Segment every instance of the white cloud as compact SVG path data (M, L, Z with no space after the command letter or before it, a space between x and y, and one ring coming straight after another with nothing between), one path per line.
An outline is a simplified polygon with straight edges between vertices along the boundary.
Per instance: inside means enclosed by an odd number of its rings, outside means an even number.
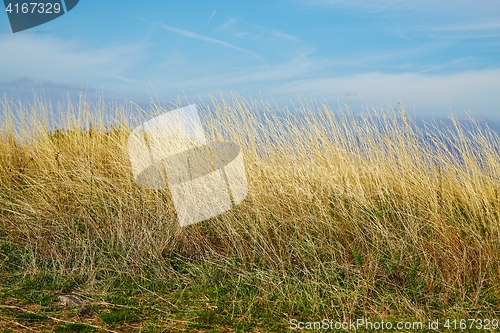
M405 64L394 64L391 70L403 70L408 72L397 74L373 72L379 63L385 63L411 55L424 55L443 45L442 41L435 41L408 49L385 54L350 55L341 59L313 59L311 55L315 50L312 46L285 32L267 27L257 26L231 19L216 31L225 36L232 36L236 33L243 37L266 35L259 39L248 40L248 44L262 48L262 54L266 55L264 46L271 44L273 53L279 46L280 57L273 57L274 62L238 62L249 54L258 59L263 59L260 55L225 41L205 36L189 31L162 25L163 28L186 37L221 46L223 50L236 50L240 53L216 51L220 55L233 59L235 64L229 68L224 61L190 63L191 59L182 51L169 50L150 63L145 63L147 44L133 44L121 46L91 47L78 42L61 40L51 36L29 35L0 36L0 62L0 80L25 86L44 87L51 89L72 89L79 85L86 86L87 80L91 79L90 85L99 88L103 85L105 92L111 89L128 93L127 97L134 98L134 92L144 94L150 89L148 79L162 96L171 96L180 91L201 96L222 91L261 91L283 101L292 98L299 92L313 96L320 100L324 98L341 98L348 92L361 94L368 102L385 104L389 101L396 103L401 97L410 111L415 106L418 112L441 110L445 115L448 111L444 95L449 98L453 108L458 111L470 109L481 113L499 115L500 97L497 90L500 85L500 69L489 69L451 74L430 75L410 64L405 68L394 68ZM458 31L496 31L500 28L498 23L487 22L462 25L442 25L443 33ZM428 68L428 72L436 73L442 66L455 68L471 59L459 58L444 64L437 64L435 68ZM338 74L347 72L346 68L366 72L358 75ZM25 76L32 78L42 78L43 82L32 79L25 81L14 81ZM401 2L385 0L385 4ZM131 68L142 70L133 72Z
M3 82L10 81L27 76L52 81L62 81L70 83L81 84L90 79L99 80L114 76L124 76L127 69L142 59L145 45L136 44L95 48L73 41L66 41L50 36L23 34L0 36L0 64L0 77Z
M500 84L500 69L488 69L490 70L471 71L455 74L426 75L414 73L392 74L387 74L376 72L349 76L300 79L292 80L275 89L276 93L283 94L289 94L299 92L312 95L319 98L327 98L331 96L339 97L348 93L355 93L363 97L369 102L385 105L389 102L395 103L402 99L409 111L415 107L417 112L424 113L440 112L446 114L448 110L445 95L450 102L453 109L458 112L469 110L474 113L485 115L498 115L500 111L500 96L497 91Z

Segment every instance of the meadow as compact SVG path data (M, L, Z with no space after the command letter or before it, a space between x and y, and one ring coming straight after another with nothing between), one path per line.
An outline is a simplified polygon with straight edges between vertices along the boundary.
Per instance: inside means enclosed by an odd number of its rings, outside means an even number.
M248 197L234 209L212 219L183 228L178 225L169 190L144 190L135 185L126 144L134 123L124 107L88 102L82 96L78 102L60 102L54 111L39 99L30 104L4 99L0 107L0 331L99 332L272 332L291 331L291 322L313 322L328 319L338 322L367 318L372 321L413 321L479 319L498 319L500 306L500 196L500 138L496 133L471 119L466 127L451 113L452 127L430 122L420 128L401 106L390 110L374 108L355 115L347 105L332 106L302 99L294 109L282 109L259 100L247 100L236 94L229 98L213 98L199 109L209 139L237 143L243 151L248 181ZM62 294L77 295L92 311L87 315L78 315L79 307L63 307L56 300ZM135 110L135 122L186 104L165 107L154 102L148 110ZM51 127L54 114L60 114L58 130Z

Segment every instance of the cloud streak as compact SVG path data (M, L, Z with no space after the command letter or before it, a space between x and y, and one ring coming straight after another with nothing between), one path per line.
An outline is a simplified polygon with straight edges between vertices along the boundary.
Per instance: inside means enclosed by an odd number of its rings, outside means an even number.
M262 56L259 55L254 52L239 47L227 42L220 40L208 37L195 33L191 31L180 29L168 26L162 23L159 23L160 26L165 29L184 36L187 37L203 41L214 44L219 45L242 52L246 53L260 60L263 60Z
M214 10L209 19L204 27L202 31L206 30L205 29L208 25L212 19L216 12L216 10Z

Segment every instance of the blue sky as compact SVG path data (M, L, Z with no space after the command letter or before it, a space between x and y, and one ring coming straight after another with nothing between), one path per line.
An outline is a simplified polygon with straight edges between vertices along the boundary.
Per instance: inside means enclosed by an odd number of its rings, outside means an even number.
M66 92L74 94L83 89L104 91L104 95L119 100L131 100L141 103L148 102L153 87L161 101L172 101L185 94L190 100L237 91L244 96L263 96L284 105L290 100L297 101L297 93L332 103L360 100L369 105L386 107L402 100L410 114L441 117L449 114L448 101L457 115L469 110L475 117L480 115L500 122L500 2L496 0L424 0L412 2L397 0L368 0L208 1L110 1L80 0L78 6L64 16L28 31L12 34L6 13L0 13L0 92L16 97L19 92L44 91L54 100Z

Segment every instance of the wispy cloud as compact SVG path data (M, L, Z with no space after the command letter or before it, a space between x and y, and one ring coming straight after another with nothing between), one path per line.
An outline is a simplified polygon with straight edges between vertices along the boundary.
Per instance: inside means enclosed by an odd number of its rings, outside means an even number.
M303 0L303 4L307 6L320 6L326 9L346 10L356 17L368 16L375 20L378 27L384 27L398 36L405 39L412 39L412 36L446 38L474 38L497 37L500 32L500 25L497 20L500 15L500 2L496 0L483 0L479 1L459 0L450 1L446 0L422 0L416 1L394 0Z
M436 32L453 33L457 33L460 35L466 34L479 37L495 37L500 35L500 23L497 21L492 21L490 22L483 22L479 23L471 24L448 25L431 28L431 30Z
M258 59L263 60L261 56L254 52L236 46L230 43L220 40L208 37L195 33L191 31L180 29L168 26L162 23L158 24L163 28L187 37L219 45L236 50L249 54Z
M302 42L300 39L294 36L284 33L283 32L278 30L270 29L269 31L273 36L287 40L299 43Z
M453 32L469 32L492 31L499 31L500 29L500 24L497 20L493 22L486 22L475 24L455 25L439 27L435 28L434 30L438 31Z
M450 27L458 28L462 25L466 29L473 29L478 30L494 28L500 14L500 2L496 0L483 0L479 1L459 0L450 1L446 0L421 0L417 1L395 0L303 0L303 4L310 6L322 6L326 8L345 9L350 10L357 15L370 15L383 13L388 16L383 18L386 22L390 16L391 25L398 24L402 27L408 28L411 30L416 27L425 31L431 29L442 26L451 21L460 22L460 25L455 25Z
M239 31L232 34L241 38L247 38L256 39L262 36L267 35L278 38L280 39L297 43L305 43L295 36L291 35L279 30L264 26L250 23L243 22L238 29L246 31ZM237 21L231 21L231 25L226 22L224 29L225 30L236 26ZM251 32L245 30L253 30Z
M306 0L304 3L308 5L324 5L334 7L341 7L352 8L368 12L394 11L398 11L402 9L408 11L421 10L425 8L425 4L428 5L431 0L427 0L415 1L411 2L402 0Z
M235 36L239 38L251 38L252 36L253 35L248 32L236 32L238 33L234 33L234 37Z
M228 20L223 24L216 28L217 31L224 31L231 27L232 26L237 23L238 20L235 18L231 18Z
M485 0L472 2L468 0L456 0L451 2L447 0L421 0L417 1L395 0L305 0L304 3L308 5L326 5L338 7L348 7L371 12L386 11L415 11L424 12L448 9L451 11L462 10L466 8L476 11L496 11L500 10L500 6L497 0Z
M500 36L500 24L496 21L485 18L476 20L481 21L480 23L472 22L457 24L452 23L450 24L443 23L427 24L416 24L415 26L407 28L405 33L412 35L443 39L474 39L495 38Z
M254 39L258 39L263 36L274 37L281 40L290 42L299 43L305 43L297 37L283 31L266 26L246 22L240 19L231 18L223 24L214 30L221 32L225 32L239 38Z
M312 73L317 73L327 65L322 62L313 60L309 58L307 54L302 54L282 63L250 66L229 71L222 67L217 71L208 72L204 75L200 75L200 68L194 73L183 72L182 75L178 72L178 79L174 80L161 78L154 79L155 85L161 86L165 90L173 89L188 90L194 90L198 93L210 91L238 89L242 87L260 87L264 89L271 86L276 85L276 82L287 82L291 80L295 80Z

